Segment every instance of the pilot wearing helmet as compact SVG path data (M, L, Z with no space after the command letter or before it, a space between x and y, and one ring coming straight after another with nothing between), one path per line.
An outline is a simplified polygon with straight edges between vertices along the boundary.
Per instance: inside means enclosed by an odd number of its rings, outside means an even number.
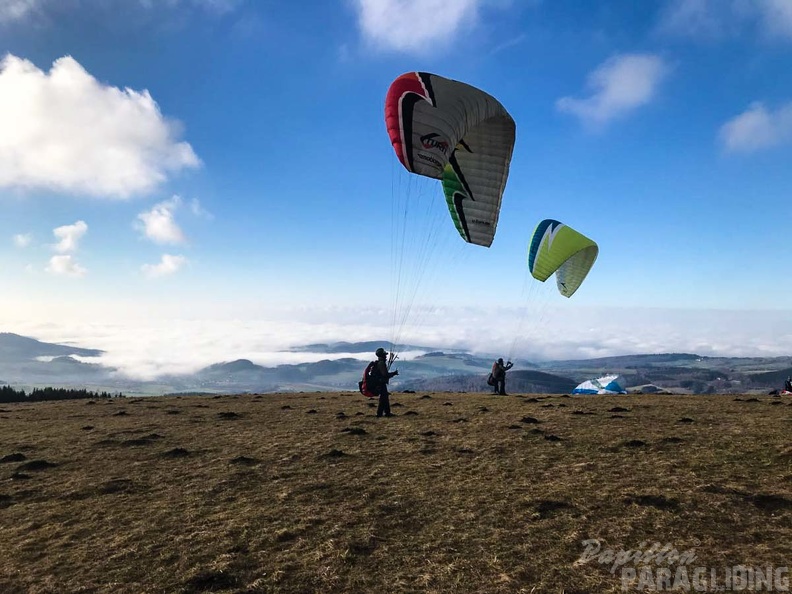
M385 416L389 417L393 416L390 409L389 396L387 385L391 377L398 375L398 370L390 373L387 361L388 352L380 346L375 352L377 359L377 363L374 367L371 374L371 379L376 379L376 384L372 387L372 391L376 392L379 397L379 402L377 412L377 417Z

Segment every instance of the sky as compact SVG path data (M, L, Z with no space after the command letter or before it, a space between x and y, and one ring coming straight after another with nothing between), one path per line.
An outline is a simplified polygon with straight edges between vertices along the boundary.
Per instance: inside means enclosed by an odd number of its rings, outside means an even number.
M617 0L605 3L552 0L0 0L0 269L6 281L0 297L0 330L107 351L103 361L139 378L244 357L265 364L296 361L288 347L328 341L391 340L540 360L654 352L684 352L735 356L792 354L792 167L792 2L785 0ZM408 173L397 160L384 125L384 97L392 80L409 71L424 71L469 83L496 97L516 121L517 137L494 242L489 249L463 243L452 225L437 181ZM526 273L526 248L535 224L546 217L561 220L595 240L601 252L584 284L570 300Z

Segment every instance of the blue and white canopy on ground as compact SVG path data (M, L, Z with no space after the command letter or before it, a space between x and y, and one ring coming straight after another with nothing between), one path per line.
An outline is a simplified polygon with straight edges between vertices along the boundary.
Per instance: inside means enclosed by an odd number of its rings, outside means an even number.
M587 380L577 386L572 392L574 394L626 394L627 392L617 383L618 375L609 375L595 379Z

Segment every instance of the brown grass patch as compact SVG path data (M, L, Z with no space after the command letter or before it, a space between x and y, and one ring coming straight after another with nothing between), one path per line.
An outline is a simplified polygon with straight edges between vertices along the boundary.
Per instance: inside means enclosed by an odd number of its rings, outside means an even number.
M398 394L406 414L379 420L360 394L302 394L260 396L152 398L126 415L112 414L124 402L86 407L79 401L8 405L9 417L0 424L0 493L0 592L38 594L82 591L103 594L224 592L229 593L377 592L382 593L620 593L619 577L595 561L576 563L583 552L582 540L595 538L614 549L637 549L641 542L669 543L679 550L694 549L702 567L786 565L792 553L792 524L790 415L785 407L751 406L727 396L574 396L563 406L541 408L541 425L523 419L546 397L507 398L483 394ZM611 408L630 412L610 419Z

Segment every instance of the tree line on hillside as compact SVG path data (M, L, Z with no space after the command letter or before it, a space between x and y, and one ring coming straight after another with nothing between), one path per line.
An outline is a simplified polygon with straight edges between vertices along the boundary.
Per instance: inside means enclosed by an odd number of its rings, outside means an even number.
M83 389L54 388L50 387L42 388L34 388L29 394L22 390L17 390L9 386L2 386L0 389L0 403L25 402L33 402L57 400L86 399L99 399L124 398L125 396L121 393L112 394L104 391L100 392L94 392Z

